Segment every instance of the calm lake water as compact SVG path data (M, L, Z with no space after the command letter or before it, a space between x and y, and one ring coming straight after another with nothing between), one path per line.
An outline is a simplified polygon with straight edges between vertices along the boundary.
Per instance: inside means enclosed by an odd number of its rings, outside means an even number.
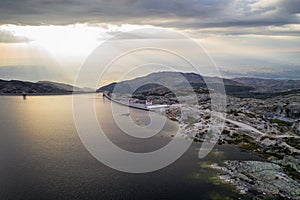
M29 96L25 101L19 96L0 96L0 199L115 199L235 199L242 196L238 194L232 186L220 183L216 177L216 171L203 167L208 162L222 163L223 160L230 159L251 160L259 159L258 156L245 152L241 152L237 147L226 145L218 146L204 159L198 159L198 150L200 143L193 144L185 154L175 162L162 170L144 174L132 174L117 171L106 166L95 159L90 155L81 142L75 128L72 111L72 96ZM112 121L110 102L99 94L95 97L91 95L82 95L83 101L95 101L96 105L98 120L109 138L116 144L124 149L136 152L145 152L160 148L170 141L169 135L176 134L178 126L175 122L167 121L163 131L157 136L147 139L134 139L124 134ZM147 111L129 110L136 121L147 121Z

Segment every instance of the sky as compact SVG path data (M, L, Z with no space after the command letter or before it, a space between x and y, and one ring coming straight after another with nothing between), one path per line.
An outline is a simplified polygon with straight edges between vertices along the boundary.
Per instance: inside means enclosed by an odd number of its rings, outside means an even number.
M72 83L78 71L93 50L110 38L121 33L141 28L157 27L179 32L203 46L217 65L224 76L251 76L273 78L281 78L300 79L300 0L294 0L167 0L113 0L109 1L103 0L0 0L0 79L17 79L34 81L43 80L49 80Z

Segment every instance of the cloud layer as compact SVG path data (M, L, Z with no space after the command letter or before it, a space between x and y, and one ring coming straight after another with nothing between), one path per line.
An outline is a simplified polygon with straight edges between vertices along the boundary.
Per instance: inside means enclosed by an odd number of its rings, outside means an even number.
M166 27L172 27L189 29L213 27L228 27L237 26L241 27L274 26L280 26L290 24L299 24L300 0L230 0L226 1L220 0L170 0L166 1L156 0L113 0L109 1L103 0L8 0L2 0L0 3L0 23L5 24L29 24L33 25L48 24L67 24L87 22L94 23L117 23L148 24Z
M0 43L25 43L30 41L29 39L23 36L19 36L15 35L14 34L13 32L6 30L1 30L0 28Z
M300 60L300 0L294 0L0 0L0 45L2 58L0 53L0 66L9 64L6 57L13 53L19 55L17 46L10 43L24 43L30 40L34 41L27 44L29 45L35 41L48 47L52 53L74 56L70 53L63 54L64 50L69 53L69 49L82 53L83 44L95 44L99 41L117 33L129 30L131 26L148 25L166 28L173 28L182 32L204 45L219 66L226 70L230 68L234 71L243 71L254 66L263 69L284 69L294 72L294 68L298 71ZM84 31L80 32L69 30L62 28L67 26L46 26L50 25L67 25L76 27L76 23L83 23ZM80 48L68 48L75 41ZM87 32L90 27L97 27L96 31ZM13 24L17 26L6 27L6 24ZM46 27L53 31L42 31ZM15 51L8 51L9 48L16 48ZM21 26L25 37L21 36ZM98 41L86 41L92 38Z

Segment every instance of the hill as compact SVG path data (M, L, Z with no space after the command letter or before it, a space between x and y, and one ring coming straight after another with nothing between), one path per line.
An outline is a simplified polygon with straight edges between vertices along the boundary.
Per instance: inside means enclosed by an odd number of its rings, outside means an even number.
M24 92L28 94L67 94L75 92L86 92L87 90L88 89L77 88L79 87L74 87L71 85L60 83L44 81L40 81L35 83L33 82L14 80L0 80L0 94L21 94Z
M224 83L224 87L227 95L243 98L254 98L263 99L278 96L299 93L300 89L300 80L280 80L270 79L248 78L238 78L230 79L215 77L210 77L202 76L198 74L194 73L170 72L157 72L145 76L136 78L131 80L122 81L118 83L112 83L108 85L99 88L97 91L106 91L113 92L114 88L118 84L118 93L139 93L139 94L151 91L153 95L157 89L161 94L162 86L170 85L174 88L182 88L186 87L187 82L192 86L195 91L199 91L203 92L203 89L207 89L206 80L211 84L219 84L222 82ZM183 79L178 77L185 77Z

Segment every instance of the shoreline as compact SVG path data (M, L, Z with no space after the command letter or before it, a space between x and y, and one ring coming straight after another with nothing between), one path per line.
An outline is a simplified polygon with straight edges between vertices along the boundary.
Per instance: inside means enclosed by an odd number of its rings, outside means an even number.
M70 95L84 94L101 93L99 92L67 92L63 93L27 93L26 96L55 96ZM19 93L21 94L5 93L0 93L0 96L21 96L22 98L23 94Z
M116 100L110 97L107 93L107 91L104 91L103 94L103 96L107 98L111 101L124 106L128 106L128 107L137 109L147 111L152 111L151 109L140 107L133 105L127 104Z

